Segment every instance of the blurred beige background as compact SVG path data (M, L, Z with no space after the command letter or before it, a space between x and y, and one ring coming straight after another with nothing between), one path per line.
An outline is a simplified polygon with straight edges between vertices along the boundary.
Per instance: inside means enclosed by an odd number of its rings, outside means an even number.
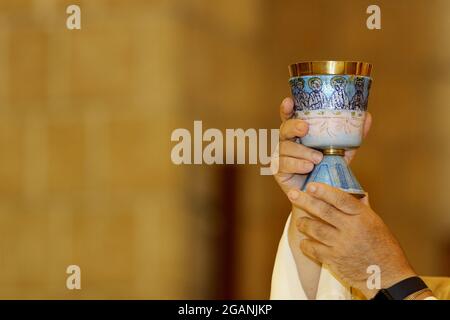
M372 205L398 237L419 274L450 276L450 45L449 0L414 0L376 1L382 12L382 30L371 31L366 28L366 8L373 2L362 0L268 1L142 0L1 0L0 11L0 298L268 298L272 264L282 229L290 206L271 177L259 175L259 166L174 166L170 159L172 130L182 127L192 130L193 120L202 120L204 128L278 128L278 104L289 93L287 65L301 60L349 59L373 62L374 78L369 108L374 118L373 128L353 164L354 172L370 195ZM67 31L65 8L70 4L81 5L82 31ZM83 290L66 290L66 267L72 263L81 266Z

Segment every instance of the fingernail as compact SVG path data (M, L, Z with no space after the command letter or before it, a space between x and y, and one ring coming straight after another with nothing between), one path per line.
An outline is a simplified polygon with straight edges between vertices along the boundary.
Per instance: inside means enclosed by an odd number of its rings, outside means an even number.
M288 193L288 197L292 200L296 200L299 196L299 192L296 190L290 190Z
M314 162L317 164L321 162L323 157L322 153L318 152L314 152L312 157L313 157Z
M290 109L292 108L291 104L291 99L289 98L285 98L282 102L283 106L283 110L285 113L289 113L291 111Z
M291 98L287 97L283 99L282 104L285 105L290 104L291 100Z
M317 188L315 185L309 184L308 183L307 190L308 192L312 193L316 192Z

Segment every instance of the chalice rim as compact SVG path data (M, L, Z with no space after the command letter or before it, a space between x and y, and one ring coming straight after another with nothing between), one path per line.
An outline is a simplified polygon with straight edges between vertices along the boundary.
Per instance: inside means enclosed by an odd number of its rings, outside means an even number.
M367 62L357 61L345 61L325 60L323 61L303 61L295 63L289 65L289 71L291 78L293 77L313 75L350 75L370 77L372 70L372 64Z

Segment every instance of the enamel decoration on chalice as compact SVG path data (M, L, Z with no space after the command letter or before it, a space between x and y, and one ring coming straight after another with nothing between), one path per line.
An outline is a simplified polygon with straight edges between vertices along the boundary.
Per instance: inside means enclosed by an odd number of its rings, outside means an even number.
M365 193L349 168L344 158L345 150L358 148L361 144L369 94L372 80L370 76L372 64L362 62L325 61L295 63L289 66L290 77L289 81L295 105L295 117L308 122L309 126L308 134L299 140L304 145L322 151L324 155L322 162L316 166L306 179L303 189L310 182L322 182L341 189L361 198Z

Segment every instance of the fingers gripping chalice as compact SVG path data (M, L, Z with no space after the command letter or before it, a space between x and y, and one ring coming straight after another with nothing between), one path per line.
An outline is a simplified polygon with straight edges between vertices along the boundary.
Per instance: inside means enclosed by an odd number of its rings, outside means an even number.
M309 125L309 130L307 135L301 138L299 142L308 147L320 150L324 155L322 162L316 165L305 181L303 188L310 182L322 182L341 189L358 197L363 197L365 193L349 168L344 158L345 151L358 148L361 144L369 94L372 80L370 76L372 64L362 62L325 61L295 63L289 66L290 77L289 81L294 101L295 117L306 121Z

